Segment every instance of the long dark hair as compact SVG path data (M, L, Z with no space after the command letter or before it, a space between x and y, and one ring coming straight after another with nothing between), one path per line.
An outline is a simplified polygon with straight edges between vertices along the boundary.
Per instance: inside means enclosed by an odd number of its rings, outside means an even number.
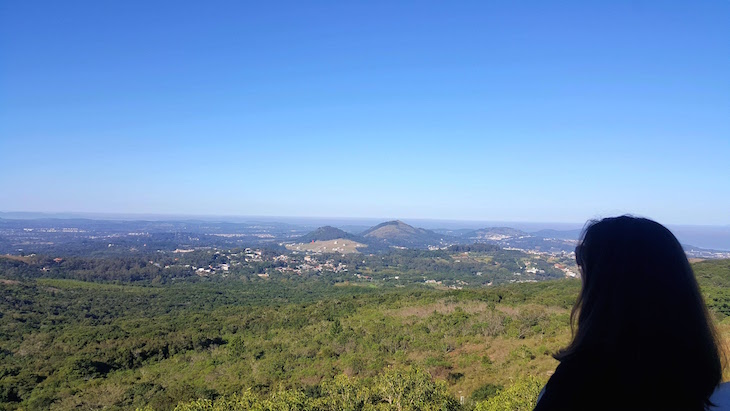
M667 228L651 220L629 216L622 216L588 222L576 249L576 261L581 271L582 289L571 313L572 342L554 357L562 362L572 358L580 359L583 352L599 353L608 363L619 364L629 385L640 386L646 395L672 395L677 402L688 409L703 409L710 404L708 399L722 378L724 356L719 348L717 334L704 302L693 272L680 243Z

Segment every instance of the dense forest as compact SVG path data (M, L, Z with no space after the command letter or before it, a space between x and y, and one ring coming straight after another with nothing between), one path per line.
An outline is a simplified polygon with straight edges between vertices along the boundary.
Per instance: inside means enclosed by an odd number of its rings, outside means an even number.
M166 282L148 273L159 268L136 260L112 259L103 262L69 258L66 266L45 260L50 270L26 272L31 260L0 258L0 410L131 409L165 410L242 409L290 409L333 410L337 409L468 410L528 409L556 364L550 355L569 340L568 315L581 283L570 279L448 290L416 284L401 285L384 282L333 282L322 276L291 276L258 281L240 277L217 280L194 278ZM700 262L692 265L724 338L730 335L730 265L730 260ZM110 279L93 273L128 271L128 280ZM114 269L100 270L99 264L107 264ZM64 274L87 272L89 277Z

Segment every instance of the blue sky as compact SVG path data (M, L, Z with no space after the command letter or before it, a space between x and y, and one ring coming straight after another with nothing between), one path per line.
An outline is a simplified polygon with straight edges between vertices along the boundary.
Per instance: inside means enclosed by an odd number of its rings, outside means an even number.
M579 222L594 217L629 212L676 224L730 224L730 1L535 2L245 1L72 1L6 1L0 5L0 211L91 212L227 215L316 216Z

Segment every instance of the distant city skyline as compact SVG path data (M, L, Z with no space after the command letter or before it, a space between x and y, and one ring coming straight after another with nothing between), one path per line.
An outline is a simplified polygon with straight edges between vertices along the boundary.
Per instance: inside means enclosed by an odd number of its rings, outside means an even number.
M730 34L730 2L718 1L516 3L512 2L228 2L11 2L3 5L0 25L0 211L293 217L582 223L589 219L628 213L654 219L663 224L730 225Z

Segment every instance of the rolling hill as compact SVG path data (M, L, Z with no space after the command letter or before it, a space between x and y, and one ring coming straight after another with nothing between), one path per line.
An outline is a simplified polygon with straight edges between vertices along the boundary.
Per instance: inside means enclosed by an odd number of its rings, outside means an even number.
M315 241L325 241L345 239L363 243L364 241L362 237L354 235L340 229L330 226L323 226L305 235L295 239L298 242L307 243Z
M367 229L359 235L352 234L332 226L321 227L303 236L293 239L298 243L310 243L329 242L335 240L349 240L353 242L368 246L371 252L387 251L391 247L425 248L431 246L447 244L444 240L451 239L448 236L424 229L411 226L401 221L396 220L382 223Z
M443 243L444 236L429 230L414 227L399 220L395 220L382 223L371 228L362 233L362 237L366 239L368 243L384 244L389 246L408 247L422 248L431 245L439 245Z

